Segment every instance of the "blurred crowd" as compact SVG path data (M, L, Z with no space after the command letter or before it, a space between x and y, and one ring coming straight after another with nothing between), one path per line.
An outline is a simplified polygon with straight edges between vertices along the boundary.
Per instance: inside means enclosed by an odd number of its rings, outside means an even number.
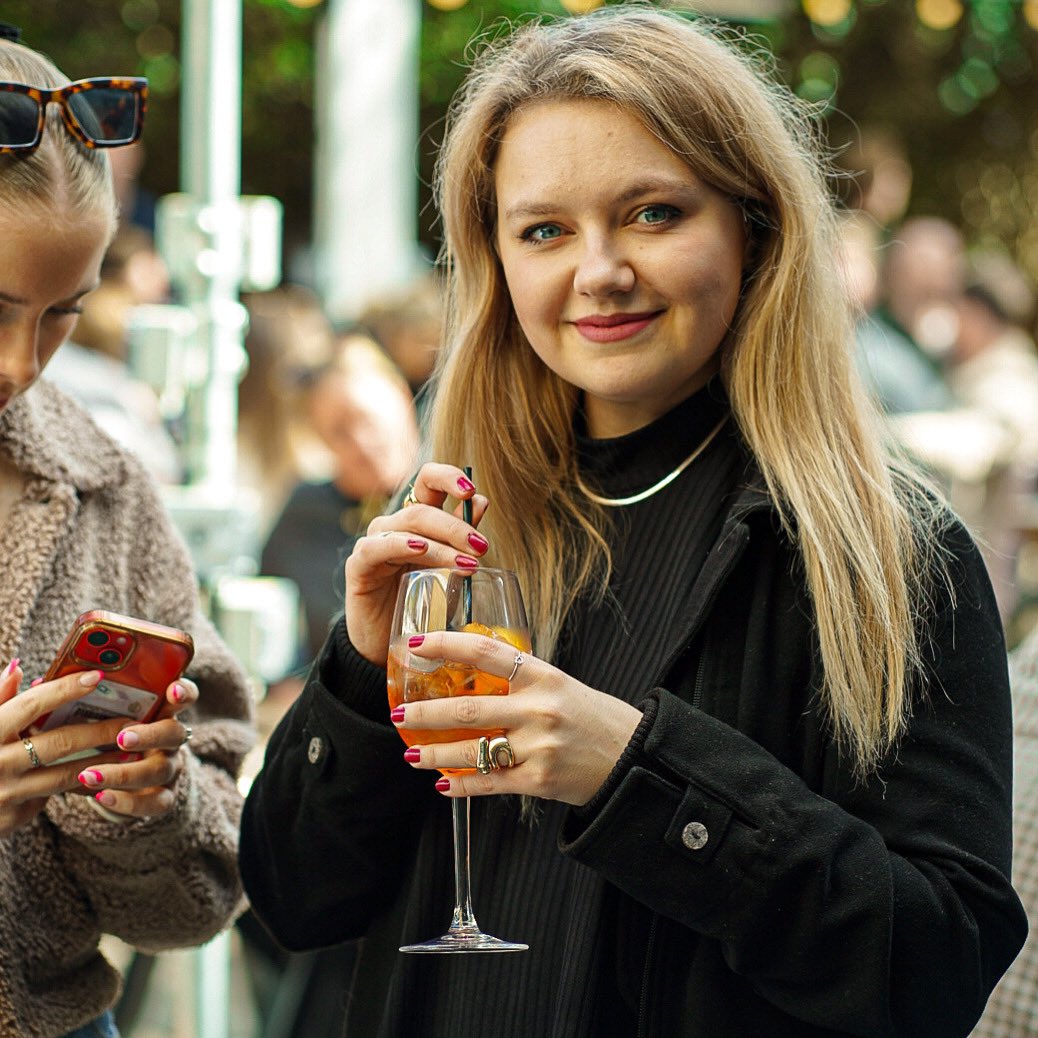
M1017 644L1038 620L1038 352L1035 341L1038 296L1033 278L1003 249L992 243L970 241L962 229L943 217L909 212L912 172L895 142L881 133L864 134L861 152L845 158L853 168L844 228L842 260L859 312L855 346L861 371L897 441L914 461L922 464L977 537L989 569L1010 644Z

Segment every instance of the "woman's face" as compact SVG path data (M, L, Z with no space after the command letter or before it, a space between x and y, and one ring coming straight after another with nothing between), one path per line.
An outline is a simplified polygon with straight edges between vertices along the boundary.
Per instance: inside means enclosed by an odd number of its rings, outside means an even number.
M494 167L498 215L497 246L517 319L536 353L559 377L583 390L590 433L600 437L621 435L651 422L700 388L719 367L719 347L733 318L739 295L746 242L741 211L717 190L709 186L635 118L605 101L547 101L520 111L506 128Z
M98 285L101 262L110 239L111 223L106 214L83 217L50 212L40 207L20 205L6 201L0 204L0 413L7 408L13 398L31 386L60 345L70 336L84 296Z

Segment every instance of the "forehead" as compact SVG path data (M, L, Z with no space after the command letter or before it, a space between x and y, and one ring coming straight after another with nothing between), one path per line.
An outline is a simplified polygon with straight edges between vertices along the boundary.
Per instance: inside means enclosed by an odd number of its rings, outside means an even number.
M568 192L594 183L600 186L634 178L649 180L661 178L689 183L700 179L687 161L659 138L634 114L609 101L592 99L541 100L518 110L512 117L504 130L494 164L495 189L505 209L514 195L524 196L529 191L563 189Z

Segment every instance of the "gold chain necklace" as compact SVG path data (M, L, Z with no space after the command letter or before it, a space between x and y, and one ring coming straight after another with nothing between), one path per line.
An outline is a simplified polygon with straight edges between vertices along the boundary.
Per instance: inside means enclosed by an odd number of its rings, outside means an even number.
M647 499L659 492L681 475L711 443L727 421L728 415L724 415L697 447L673 470L652 486L637 494L622 498L607 498L593 493L584 483L578 473L575 478L578 488L593 502L606 507L621 507L637 503Z

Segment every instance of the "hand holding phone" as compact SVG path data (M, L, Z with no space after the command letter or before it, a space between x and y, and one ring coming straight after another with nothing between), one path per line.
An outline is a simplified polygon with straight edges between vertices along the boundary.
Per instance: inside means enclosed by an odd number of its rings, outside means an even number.
M43 679L49 681L77 671L99 670L102 674L101 682L82 697L64 704L38 719L32 726L33 731L47 731L62 725L125 717L141 723L151 721L162 707L167 687L182 676L193 655L193 640L187 632L145 620L101 610L93 610L79 616Z

